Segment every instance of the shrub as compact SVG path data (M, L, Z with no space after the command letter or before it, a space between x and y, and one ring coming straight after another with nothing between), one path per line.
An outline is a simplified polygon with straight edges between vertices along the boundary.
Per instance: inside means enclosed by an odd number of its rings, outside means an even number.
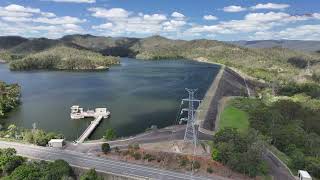
M139 150L140 148L139 144L135 143L134 145L133 143L133 149L135 150Z
M155 158L153 155L149 154L145 154L143 158L144 159L149 161L147 162L150 162L156 159Z
M141 158L141 154L138 152L137 152L133 153L132 157L133 156L135 160L140 160Z
M213 174L213 169L210 167L208 167L207 170L207 172L211 174L212 172Z
M96 169L90 169L90 170L84 173L80 178L80 180L103 180L103 178L97 174L98 173L94 170Z
M189 162L190 161L186 158L184 156L181 160L180 158L179 165L181 167L185 167Z
M102 152L106 154L110 152L111 150L111 148L109 144L107 143L103 143L101 146Z
M104 138L106 140L114 140L116 137L116 133L114 129L109 128L108 130L107 128Z
M198 161L194 161L193 164L193 168L196 169L200 169L201 166L199 162Z

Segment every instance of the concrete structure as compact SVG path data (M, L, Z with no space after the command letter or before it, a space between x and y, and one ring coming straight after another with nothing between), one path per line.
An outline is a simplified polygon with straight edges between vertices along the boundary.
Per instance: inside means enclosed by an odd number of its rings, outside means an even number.
M63 139L52 139L48 142L48 146L51 147L58 148L62 148L64 146L65 142L65 140Z
M312 178L308 172L303 170L299 170L298 173L299 180L312 180Z
M83 133L76 141L76 143L83 143L85 139L89 137L90 135L100 123L103 118L102 116L99 116L95 118Z
M106 109L108 108L96 108L95 110L91 110L85 111L77 105L75 105L71 107L71 111L70 115L71 119L75 119L90 118L92 117L95 118L90 124L80 137L76 140L76 143L83 143L90 135L100 123L103 118L108 118L110 114L110 112Z
M81 109L79 105L74 105L71 107L71 111L70 115L71 119L80 119L93 117L95 118L99 116L102 116L104 118L109 118L107 117L111 114L110 113L107 109L108 108L97 108L94 110L90 110L84 111L82 107Z

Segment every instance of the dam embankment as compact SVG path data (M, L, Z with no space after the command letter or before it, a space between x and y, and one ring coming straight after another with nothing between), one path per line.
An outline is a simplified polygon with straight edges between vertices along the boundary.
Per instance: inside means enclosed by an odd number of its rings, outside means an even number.
M213 81L206 94L201 104L198 109L196 117L200 132L206 134L213 134L216 127L216 121L218 116L219 108L219 103L223 97L236 96L244 96L248 97L251 96L255 96L256 89L263 86L263 84L252 81L254 80L249 80L242 76L238 73L230 68L223 65L219 73Z

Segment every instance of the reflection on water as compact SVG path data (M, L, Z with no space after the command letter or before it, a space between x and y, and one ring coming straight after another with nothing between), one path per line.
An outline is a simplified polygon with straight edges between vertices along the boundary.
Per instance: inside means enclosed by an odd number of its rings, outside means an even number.
M0 65L0 80L11 83L19 83L22 87L22 104L15 111L11 113L8 122L13 123L28 128L32 128L32 124L36 123L38 127L43 129L62 133L69 139L76 139L82 132L90 122L91 119L74 120L70 120L70 107L75 104L79 105L85 108L106 107L111 111L111 118L103 120L101 124L92 135L91 139L101 138L107 128L114 128L119 136L127 136L142 132L153 124L159 127L164 127L174 123L181 99L187 95L184 88L198 88L197 98L202 98L213 79L218 72L219 66L184 60L176 60L144 61L126 58L122 58L121 65L112 67L109 71L103 72L70 72L58 71L10 72L6 65Z

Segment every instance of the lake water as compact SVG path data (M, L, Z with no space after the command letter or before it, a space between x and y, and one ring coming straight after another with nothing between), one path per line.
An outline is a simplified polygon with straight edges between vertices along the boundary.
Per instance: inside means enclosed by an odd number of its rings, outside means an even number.
M10 83L19 83L22 87L22 103L14 112L10 113L7 122L28 128L32 128L32 124L36 123L37 127L49 131L53 131L63 133L68 140L73 140L80 136L92 119L70 120L70 107L76 104L86 108L92 109L96 107L107 107L111 112L111 117L108 119L104 119L89 139L96 139L101 138L107 128L114 128L119 136L130 136L144 131L152 125L157 125L159 128L171 125L175 122L181 99L188 96L184 88L198 88L197 98L202 98L211 83L215 77L220 67L215 65L185 60L175 60L145 61L126 58L121 58L121 65L111 67L109 71L99 72L76 72L52 71L10 72L6 64L0 64L0 80Z

